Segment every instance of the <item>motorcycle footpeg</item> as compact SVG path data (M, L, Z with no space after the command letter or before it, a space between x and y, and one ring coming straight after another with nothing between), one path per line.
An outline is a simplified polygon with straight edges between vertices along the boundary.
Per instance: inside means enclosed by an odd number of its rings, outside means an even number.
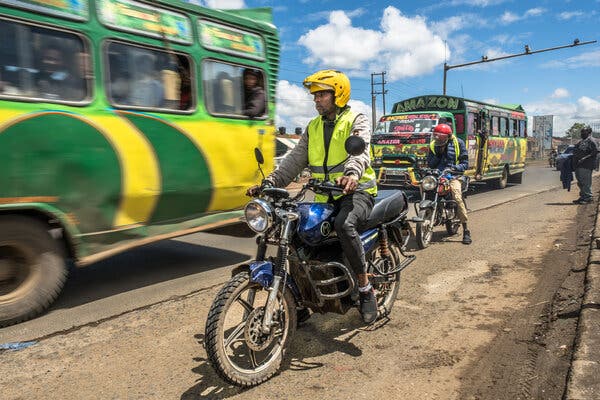
M414 217L408 219L408 221L416 223L419 223L424 222L424 219L420 217L416 216L412 216Z

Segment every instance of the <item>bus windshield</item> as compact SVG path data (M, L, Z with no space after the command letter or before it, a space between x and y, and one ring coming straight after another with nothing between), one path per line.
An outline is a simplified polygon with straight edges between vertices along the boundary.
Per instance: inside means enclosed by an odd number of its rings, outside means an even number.
M415 114L411 115L395 115L385 116L381 118L374 134L398 134L427 133L431 132L432 128L437 125L439 116L436 114Z

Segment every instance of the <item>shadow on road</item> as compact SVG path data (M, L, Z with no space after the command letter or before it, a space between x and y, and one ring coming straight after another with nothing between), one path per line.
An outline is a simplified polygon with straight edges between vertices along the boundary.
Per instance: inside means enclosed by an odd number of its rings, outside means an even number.
M130 250L82 268L70 267L69 277L63 291L51 309L68 309L100 299L155 284L229 265L239 263L249 259L246 254L175 240L165 240Z
M357 313L351 310L345 315L328 314L324 315L313 314L307 322L299 326L295 335L291 339L290 347L284 358L280 371L293 371L298 374L303 371L321 368L333 368L341 372L353 369L354 365L339 364L326 365L321 362L310 360L332 353L342 353L357 358L362 355L362 350L351 341L364 330L372 330L378 328L377 323L369 327L364 327ZM199 376L196 383L181 395L181 400L189 400L203 398L208 398L217 400L228 398L240 393L252 390L252 388L245 389L230 385L223 381L212 368L205 357L196 357L192 359L199 364L191 370ZM204 334L196 334L195 337L202 347L204 340ZM388 320L384 318L382 324L386 324ZM273 379L278 379L276 375Z

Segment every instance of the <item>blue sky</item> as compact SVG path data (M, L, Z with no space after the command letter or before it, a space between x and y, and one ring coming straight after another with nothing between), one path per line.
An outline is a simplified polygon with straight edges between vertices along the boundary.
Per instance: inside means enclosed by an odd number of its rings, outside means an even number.
M277 98L277 126L286 126L289 132L297 126L304 126L316 113L311 97L301 86L304 77L319 69L334 68L345 72L350 76L352 87L352 107L371 117L371 74L385 72L386 83L385 108L389 112L394 102L417 95L442 93L444 60L451 66L477 60L485 55L491 58L523 52L526 44L532 51L571 44L576 37L582 42L600 40L600 0L414 0L410 1L328 0L196 0L203 5L214 8L232 8L273 7L275 25L279 28L281 43L281 60ZM529 115L554 115L554 135L561 136L575 122L600 122L600 47L597 43L449 70L447 77L447 94L495 103L520 103ZM383 113L383 95L377 95L377 118ZM376 82L381 82L381 77L375 77Z

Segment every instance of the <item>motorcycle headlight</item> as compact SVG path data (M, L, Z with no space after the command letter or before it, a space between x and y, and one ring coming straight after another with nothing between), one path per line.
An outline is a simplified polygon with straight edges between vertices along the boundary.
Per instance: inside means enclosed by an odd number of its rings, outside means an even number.
M265 201L261 199L254 199L247 204L244 211L247 224L252 230L258 233L264 232L273 224L273 212L269 204Z
M431 176L426 176L426 177L422 179L421 186L424 191L429 191L434 190L437 186L437 180L435 177Z

